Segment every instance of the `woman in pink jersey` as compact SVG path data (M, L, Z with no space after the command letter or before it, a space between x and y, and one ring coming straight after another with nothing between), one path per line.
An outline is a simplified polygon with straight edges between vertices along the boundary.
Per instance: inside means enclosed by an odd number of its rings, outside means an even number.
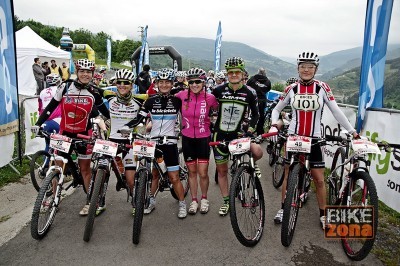
M291 121L289 125L288 133L304 136L318 138L322 136L321 127L322 112L325 105L328 107L338 122L350 133L355 137L358 137L357 132L337 105L329 85L314 78L319 66L319 59L316 53L310 52L304 52L299 55L297 60L299 80L289 85L285 90L276 106L272 111L270 132L277 132L279 116L284 107L290 104L292 108ZM324 176L325 163L320 145L313 145L311 149L310 163L311 173L316 189L316 197L318 202L320 217L321 228L325 230L325 219L324 212L326 205L326 192ZM282 186L282 206L273 220L278 224L282 222L283 212L283 204L285 197L289 167L286 163L284 180Z
M44 110L56 93L58 86L62 83L61 77L57 74L52 73L46 76L46 81L49 87L45 89L43 89L39 95L38 102L39 106L38 110L40 116ZM43 130L46 132L51 133L55 132L58 133L60 128L61 114L61 109L59 105L56 109L45 122L43 125ZM48 152L50 140L49 139L45 139L46 142L45 151Z
M192 201L188 211L191 214L196 214L199 207L197 195L198 185L197 175L200 177L200 187L202 195L200 205L200 213L206 214L209 209L209 203L207 196L209 181L208 170L210 151L209 143L211 134L210 127L210 119L209 117L210 109L217 109L218 103L215 96L206 92L205 87L206 74L204 70L199 68L192 68L187 73L187 77L189 89L181 91L175 95L182 100L182 146L184 158L189 170L189 185L192 197Z

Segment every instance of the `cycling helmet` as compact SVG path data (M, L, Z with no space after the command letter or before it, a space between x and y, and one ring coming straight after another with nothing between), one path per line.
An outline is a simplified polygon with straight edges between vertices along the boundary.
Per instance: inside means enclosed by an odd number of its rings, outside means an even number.
M186 72L184 71L177 71L175 75L176 77L180 77L185 78L186 76Z
M206 78L206 73L203 69L199 68L191 68L187 73L187 77L189 80L192 79L200 79L205 80Z
M53 86L61 84L62 81L60 75L53 73L46 76L46 81L48 84L49 85Z
M157 74L157 80L166 80L173 81L175 77L174 72L172 69L168 68L164 68L160 70L159 70Z
M221 70L220 72L217 72L215 76L216 79L220 79L224 80L225 79L225 75L224 74Z
M106 71L106 67L105 66L101 66L99 71L102 72Z
M286 86L290 86L289 85L294 83L298 81L299 80L295 77L291 77L287 79L286 82Z
M116 79L116 76L112 76L109 80L109 83L111 86Z
M94 73L93 78L94 79L99 79L99 80L103 79L103 76L99 73Z
M215 72L213 70L209 70L208 73L209 76L214 76Z
M304 52L298 55L297 63L298 65L302 63L311 63L318 67L319 63L319 60L318 55L312 52Z
M228 70L236 68L241 69L243 72L245 69L245 64L243 59L239 57L231 57L233 58L228 58L225 63L225 69Z
M116 70L115 76L117 80L127 80L131 82L133 82L135 78L135 74L131 71L127 69L121 69L117 71Z
M95 69L95 65L93 61L86 59L78 59L75 63L75 67L77 71L81 69L85 70L89 70L94 71Z

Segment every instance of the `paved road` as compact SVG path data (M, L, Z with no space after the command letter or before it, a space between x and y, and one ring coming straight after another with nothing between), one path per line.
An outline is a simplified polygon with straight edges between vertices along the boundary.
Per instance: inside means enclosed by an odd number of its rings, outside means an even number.
M80 189L64 200L54 222L51 230L43 240L37 241L31 238L29 224L12 240L0 247L0 265L38 265L42 264L53 265L108 265L112 263L120 265L301 265L383 265L372 253L362 263L354 263L347 259L338 241L326 241L320 228L315 194L312 194L306 206L301 210L294 239L289 249L280 244L280 226L273 224L273 218L280 204L280 191L273 188L269 176L271 171L265 159L259 164L263 174L262 183L266 200L266 223L263 237L257 246L252 248L244 247L237 241L231 228L229 216L221 217L217 214L221 201L218 186L211 179L209 195L210 213L203 215L199 213L182 220L177 218L177 203L168 192L159 193L157 200L157 206L154 212L144 218L140 243L137 247L132 244L132 218L130 214L130 206L126 201L126 191L116 192L113 178L108 192L107 211L95 219L93 237L88 244L82 240L84 227L86 219L77 215L84 201L84 194ZM215 168L213 162L210 167L211 174Z

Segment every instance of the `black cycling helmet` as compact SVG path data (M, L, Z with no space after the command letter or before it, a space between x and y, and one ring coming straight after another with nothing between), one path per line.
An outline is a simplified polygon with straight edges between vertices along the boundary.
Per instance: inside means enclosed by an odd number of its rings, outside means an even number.
M298 81L299 80L295 77L291 77L287 79L286 82L286 86L290 86L289 85L294 83Z

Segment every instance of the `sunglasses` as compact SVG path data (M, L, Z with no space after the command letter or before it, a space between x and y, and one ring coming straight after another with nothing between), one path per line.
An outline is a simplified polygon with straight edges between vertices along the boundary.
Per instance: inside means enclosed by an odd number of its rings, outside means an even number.
M129 85L133 83L129 81L124 80L126 81L117 80L119 81L116 81L116 84L119 85Z
M228 73L226 74L231 75L236 75L236 76L242 73L242 71L236 71L238 70L234 71L228 71Z
M195 83L195 84L199 84L203 82L203 80L189 80L188 83L189 84L191 85Z

